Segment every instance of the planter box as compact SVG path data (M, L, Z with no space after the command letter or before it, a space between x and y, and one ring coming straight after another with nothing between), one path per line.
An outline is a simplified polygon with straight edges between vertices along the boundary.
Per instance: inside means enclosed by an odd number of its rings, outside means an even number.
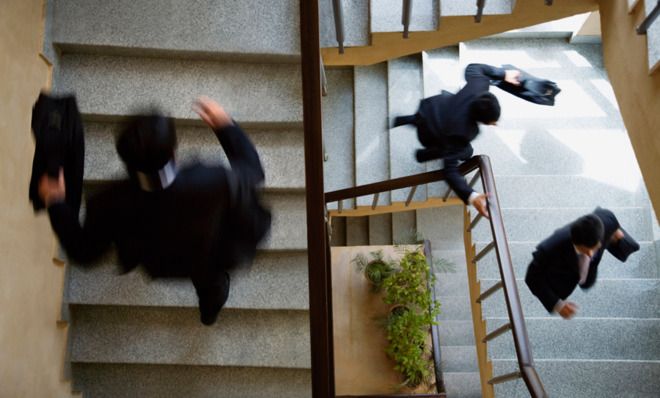
M390 307L382 301L382 293L373 293L371 286L362 273L357 271L351 260L359 253L366 255L373 251L382 250L386 258L391 258L397 261L401 258L405 250L415 250L419 245L405 246L367 246L331 247L332 263L332 289L335 377L336 396L363 395L389 395L406 393L419 394L436 394L435 377L430 386L421 386L413 391L399 388L403 380L401 374L394 370L395 363L384 353L387 343L386 332L382 325ZM429 344L438 342L429 334ZM439 364L434 363L436 370L435 374L439 374Z

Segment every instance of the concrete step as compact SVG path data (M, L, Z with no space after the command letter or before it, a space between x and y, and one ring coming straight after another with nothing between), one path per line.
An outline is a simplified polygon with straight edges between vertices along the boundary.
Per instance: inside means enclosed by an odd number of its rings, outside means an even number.
M221 396L254 398L281 397L311 398L311 372L306 369L289 369L246 367L191 366L167 365L73 363L73 373L76 390L83 391L86 397L110 398L121 397L168 398L190 397L197 398Z
M548 396L557 397L605 398L631 397L642 398L650 398L657 397L657 393L660 389L660 361L643 361L583 360L535 360L535 365ZM496 396L516 398L529 397L529 393L521 379L515 381L499 384L495 387ZM495 375L505 374L517 369L517 362L508 360L500 361L493 361Z
M209 327L200 324L198 310L190 308L87 306L73 306L73 317L71 361L76 362L143 364L198 365L242 366L276 368L309 369L310 365L308 313L304 311L232 310L222 311L215 326Z
M577 288L568 299L579 305L578 316L588 318L613 317L640 318L654 318L660 314L660 279L607 279L599 278L595 286L587 291ZM550 316L540 302L530 291L523 279L517 279L518 290L524 313L526 317L539 317ZM503 293L499 292L488 298L483 305L483 315L497 317L506 315L506 309ZM498 280L482 280L482 291L494 285Z
M329 95L322 98L323 126L323 137L325 149L328 157L324 164L324 186L326 192L355 186L354 157L354 116L353 93L353 71L349 69L328 69L326 73L328 84ZM354 200L346 200L343 205L347 208L352 206ZM336 208L336 203L331 203L328 208Z
M363 217L346 217L346 246L365 246L369 245L369 219L368 215Z
M444 372L443 375L447 396L453 398L482 398L480 383L479 372Z
M369 23L369 5L368 1L354 0L341 1L343 9L344 31L344 47L361 46L366 46L370 44ZM334 14L331 1L321 1L319 4L320 23L319 30L321 47L338 47L336 35Z
M294 64L253 64L199 60L193 62L181 59L167 59L81 54L66 54L61 57L59 67L54 78L55 90L59 92L72 92L76 94L81 113L98 118L112 118L133 113L150 106L157 106L167 114L178 119L199 120L191 109L194 98L199 95L207 95L217 100L240 123L247 125L274 126L300 125L302 117L301 79L299 66ZM180 93L188 93L183 98Z
M408 211L402 212L392 213L392 236L394 244L413 244L418 242L416 211Z
M474 345L458 346L443 346L441 351L442 361L442 368L443 372L477 372L478 368L476 352Z
M648 242L640 242L641 250L629 257L626 263L622 263L618 260L608 253L604 254L599 265L599 278L658 278L660 275L655 250L652 243ZM515 275L520 278L524 278L528 266L532 259L532 254L538 242L510 242L509 247L514 268ZM479 278L499 278L500 274L496 261L496 256L489 254L479 262ZM478 245L477 250L481 249L484 245Z
M648 197L642 185L635 191L616 189L603 183L584 176L554 175L498 175L496 179L496 186L501 205L505 207L572 207L578 204L582 207L590 205L594 207L599 206L607 208L612 207L642 207L647 206L649 202ZM607 191L607 195L602 194Z
M417 230L420 236L431 241L433 250L460 250L464 248L463 239L463 210L462 206L448 206L444 207L427 209L421 209L417 211Z
M460 64L459 51L459 46L450 46L442 48L426 51L422 55L424 98L439 94L444 90L454 93L458 91L465 83L463 75L464 73L463 68Z
M645 319L623 318L585 318L577 317L569 321L559 318L539 318L526 316L527 330L533 354L535 359L626 360L660 360L660 341L657 337L660 330L660 319L656 318ZM515 359L515 351L511 334L507 333L489 342L488 347L490 357L494 359ZM487 318L488 332L509 321L502 318Z
M475 15L477 10L476 3L474 2L469 2L462 0L444 0L440 2L440 15L444 17L453 16ZM513 7L515 4L515 0L490 0L485 2L485 6L483 11L483 15L490 15L509 14L513 11Z
M393 243L392 236L392 214L381 214L383 215L369 216L368 226L369 230L369 245L390 245Z
M421 57L417 56L411 56L388 61L388 112L390 124L394 117L404 115L414 114L417 110L420 101L423 97L423 79ZM421 147L418 141L415 128L407 125L390 129L389 143L390 155L390 178L396 178L420 173L426 171L425 165L417 163L414 154L416 149ZM398 190L392 193L392 201L405 201L409 190ZM417 188L414 200L426 200L426 186Z
M387 180L390 174L389 153L389 128L388 123L387 66L386 62L374 65L354 68L355 128L355 169L356 185L360 185ZM380 194L379 204L390 204L390 192ZM359 205L371 205L372 197L361 197L357 199Z
M660 24L657 19L649 28L647 32L647 44L648 52L649 72L657 72L660 61ZM658 2L644 1L645 9L645 15L649 15Z
M301 130L272 130L250 129L246 132L259 153L266 176L265 186L269 189L304 189L304 161L303 134ZM126 176L124 166L116 152L113 138L123 126L115 123L87 122L85 126L86 149L85 158L85 180L104 180L122 178ZM213 132L208 127L177 126L178 141L177 162L182 166L192 161L200 161L206 164L222 164L229 167L226 156Z
M512 242L539 242L548 237L557 229L573 221L583 215L590 213L595 209L591 207L559 208L547 208L503 208L502 213L508 239ZM638 241L649 241L653 239L650 213L647 208L637 207L608 208L615 214L621 225ZM474 242L490 242L492 237L488 223L482 221L476 226L472 236ZM461 229L453 228L453 232L462 239Z
M106 305L129 306L197 307L197 296L191 282L186 279L151 279L139 270L123 275L118 275L117 261L114 255L110 255L94 267L85 269L78 266L70 266L70 271L67 301L71 304ZM243 267L231 272L230 294L225 309L277 309L304 310L308 309L307 265L307 253L303 251L297 252L260 252L251 268Z
M470 320L442 320L438 328L440 335L441 354L444 350L444 346L467 346L475 344L473 328L473 322Z
M592 289L585 291L577 288L568 299L579 305L578 316L588 318L601 317L654 318L660 313L660 279L604 279L600 278ZM438 294L444 319L470 319L471 313L467 276L460 274L452 274L436 280L436 294ZM517 279L516 283L523 310L526 317L546 317L551 316L529 289L523 279ZM484 317L503 317L507 314L504 296L502 290L489 297L483 304L482 309ZM481 279L482 292L494 285L500 279ZM449 318L453 314L457 318Z
M130 54L192 57L197 56L221 56L235 60L243 60L259 62L278 61L298 61L300 52L298 0L285 0L266 4L257 0L251 0L233 3L228 10L227 5L204 1L188 3L169 2L154 8L148 0L106 2L101 0L83 0L63 1L54 1L52 20L52 41L65 52L78 51L110 52Z
M346 217L332 217L332 225L331 246L345 246L347 241L346 232Z
M401 1L395 0L370 0L370 30L372 33L383 32L403 32L402 15L403 10ZM439 0L431 0L433 1L413 2L412 11L410 18L409 31L432 31L438 29L439 9Z

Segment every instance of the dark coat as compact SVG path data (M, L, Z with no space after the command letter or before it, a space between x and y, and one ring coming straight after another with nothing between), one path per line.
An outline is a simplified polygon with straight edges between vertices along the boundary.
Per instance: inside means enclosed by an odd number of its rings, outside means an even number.
M548 312L552 312L559 299L565 300L578 285L579 279L578 256L571 240L569 224L555 231L551 236L540 243L533 254L533 259L527 270L525 281L532 292L541 302ZM599 207L592 213L600 218L604 226L604 238L601 243L601 247L591 259L588 273L585 283L579 287L583 289L591 288L596 282L598 266L603 254L604 250L612 251L617 245L609 245L610 240L613 234L620 226L618 221L611 211Z
M125 180L114 183L88 198L84 226L79 223L76 212L66 203L53 205L49 209L51 223L69 257L84 265L99 257L114 243L123 272L128 272L141 263L151 277L191 277L201 301L205 297L218 297L225 284L225 271L243 261L251 261L257 246L270 228L271 213L262 207L258 195L258 187L264 179L263 171L256 149L236 124L215 132L231 164L231 169L194 164L179 171L173 183L167 189L151 192L142 191L133 180Z
M418 137L425 149L418 151L417 160L422 162L440 158L444 158L444 168L449 185L465 203L473 191L458 171L459 162L469 159L473 153L471 142L479 133L478 123L470 116L470 105L477 96L489 90L491 81L499 81L505 78L505 69L483 64L469 64L465 71L466 85L455 94L444 91L438 95L427 98L421 101L416 117L416 124L418 128Z
M57 178L61 167L65 176L66 202L77 216L81 204L82 186L84 167L84 134L81 117L74 96L53 97L41 92L33 108L31 125L35 141L35 151L33 159L32 172L29 188L29 197L35 211L44 209L45 205L38 194L38 187L39 179L46 173L53 178Z

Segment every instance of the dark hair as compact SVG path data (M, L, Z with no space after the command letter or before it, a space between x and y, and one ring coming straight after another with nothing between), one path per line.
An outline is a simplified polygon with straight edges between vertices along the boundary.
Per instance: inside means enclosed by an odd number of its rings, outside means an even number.
M164 116L155 110L150 114L133 116L122 130L116 140L116 148L119 155L130 170L136 170L144 172L154 172L162 168L172 157L177 144L177 138L174 123L172 119Z
M579 218L571 224L570 228L571 240L574 245L580 245L592 248L604 239L604 227L602 221L595 214L589 214Z
M470 105L470 117L474 120L486 124L498 121L500 116L501 110L498 99L490 92L484 92L475 98Z

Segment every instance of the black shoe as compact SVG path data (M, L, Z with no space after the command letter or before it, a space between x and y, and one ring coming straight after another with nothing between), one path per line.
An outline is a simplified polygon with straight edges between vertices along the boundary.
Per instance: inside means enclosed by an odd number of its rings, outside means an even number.
M410 115L406 116L398 116L394 118L393 127L393 128L396 127L409 124L415 124L416 119L415 115Z
M221 276L223 280L218 288L214 289L212 297L212 302L208 303L206 299L200 298L200 319L201 323L207 326L213 325L217 320L220 311L228 299L230 284L230 278L228 273L224 272Z

